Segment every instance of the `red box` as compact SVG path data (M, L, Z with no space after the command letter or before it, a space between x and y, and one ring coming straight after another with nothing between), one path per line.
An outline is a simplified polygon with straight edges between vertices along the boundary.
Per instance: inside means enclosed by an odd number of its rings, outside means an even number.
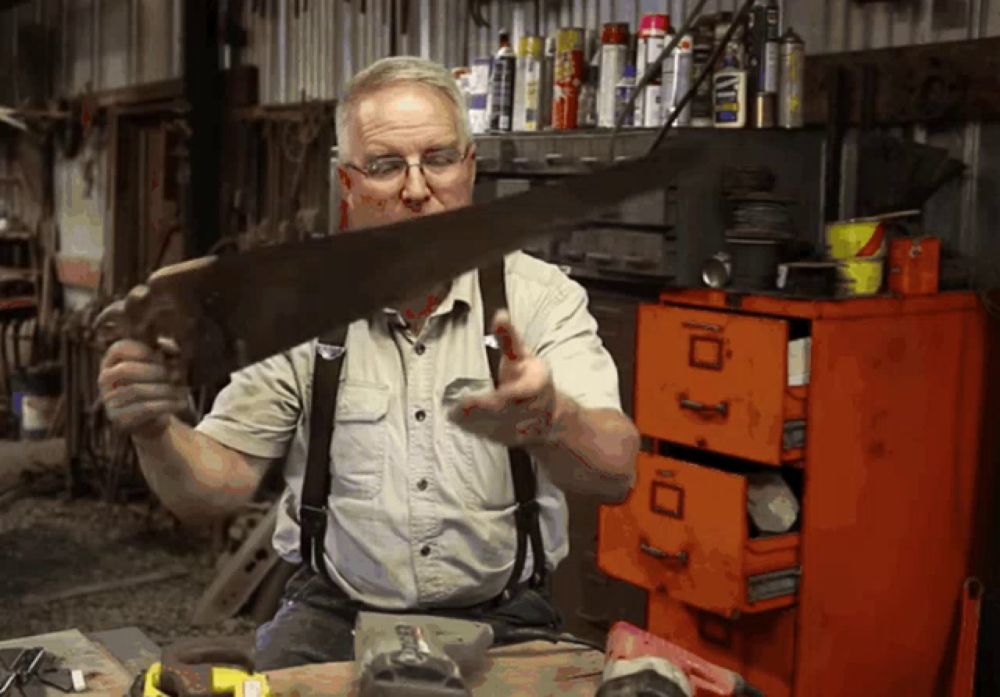
M932 237L900 238L891 240L889 246L889 288L891 292L902 295L923 295L936 293L939 288L939 271L941 244L940 239Z

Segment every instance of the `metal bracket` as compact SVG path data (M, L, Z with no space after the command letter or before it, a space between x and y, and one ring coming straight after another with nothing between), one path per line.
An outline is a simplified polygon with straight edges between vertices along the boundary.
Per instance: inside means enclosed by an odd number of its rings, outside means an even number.
M748 577L747 582L747 602L751 604L774 598L797 594L801 573L801 566L787 569L780 570Z

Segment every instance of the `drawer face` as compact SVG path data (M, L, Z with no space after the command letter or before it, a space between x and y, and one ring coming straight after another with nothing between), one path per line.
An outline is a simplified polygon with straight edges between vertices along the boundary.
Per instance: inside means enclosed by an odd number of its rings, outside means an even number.
M769 464L781 465L788 328L783 320L647 304L639 307L636 359L636 423L641 433L652 437Z
M743 476L668 458L641 453L637 461L637 482L627 501L618 506L603 506L599 515L599 566L605 573L656 592L664 592L674 600L726 617L741 613L767 612L793 603L797 593L799 536L792 534L750 540L747 518L747 479Z

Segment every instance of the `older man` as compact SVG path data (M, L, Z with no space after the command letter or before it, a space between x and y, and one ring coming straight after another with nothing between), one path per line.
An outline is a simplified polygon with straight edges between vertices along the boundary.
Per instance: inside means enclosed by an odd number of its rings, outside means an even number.
M512 579L519 537L512 469L508 465L516 449L530 455L529 470L537 478L535 535L543 549L524 555L551 571L567 554L567 509L560 487L587 480L599 482L615 497L631 484L639 437L620 409L615 366L597 336L584 290L553 266L519 253L507 256L502 267L507 309L485 318L482 275L473 271L352 324L347 331L331 443L310 443L312 403L323 347L317 340L234 373L209 414L194 430L173 415L185 406L185 388L169 384L163 367L149 347L127 340L108 348L99 379L104 402L114 423L132 434L146 478L163 503L184 520L201 520L231 512L252 497L271 461L281 461L287 485L273 542L283 559L301 563L299 515L308 450L317 448L329 473L322 561L303 565L289 583L279 612L257 632L258 662L265 669L352 657L352 623L358 609L417 610L551 628L560 623L544 589L530 583L532 566ZM338 110L339 176L352 230L470 205L476 172L475 153L462 96L445 68L418 58L402 57L382 60L355 76ZM483 344L487 319L505 354L493 383Z

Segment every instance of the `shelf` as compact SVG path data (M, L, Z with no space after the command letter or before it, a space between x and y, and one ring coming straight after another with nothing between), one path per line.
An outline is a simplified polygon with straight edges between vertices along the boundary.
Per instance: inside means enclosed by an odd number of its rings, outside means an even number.
M16 297L7 297L9 298L0 297L0 312L15 310L32 309L36 308L36 298L28 296L20 296Z
M493 133L475 135L477 172L489 175L519 177L574 175L596 171L611 164L610 154L612 129L577 129L556 131ZM672 129L661 147L669 148L671 143L688 142L711 144L732 143L734 147L749 141L764 143L771 147L795 150L814 140L819 129L726 129L685 127ZM615 162L643 157L652 145L658 133L658 128L625 128L615 135Z
M0 241L30 241L34 239L35 235L28 231L16 231L9 230L5 231L0 231Z
M33 281L38 277L39 273L36 269L13 267L0 267L0 282L15 280Z

